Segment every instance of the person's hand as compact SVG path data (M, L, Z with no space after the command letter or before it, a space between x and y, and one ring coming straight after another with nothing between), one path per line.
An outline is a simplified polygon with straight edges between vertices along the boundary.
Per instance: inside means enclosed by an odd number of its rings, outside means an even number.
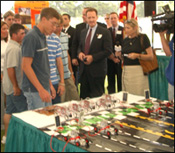
M114 64L115 63L119 63L120 61L120 59L116 57L113 59Z
M166 34L168 30L164 30L166 31L160 32L159 33L160 36L164 36L164 34Z
M135 60L137 57L138 59L138 54L136 53L130 53L130 55L129 53L127 57L130 59Z
M89 65L93 62L93 58L92 55L87 55L85 56L86 60L85 59L84 64Z
M76 66L80 65L79 64L77 59L72 59L72 64Z
M13 87L14 92L14 96L18 96L21 95L21 89L18 87Z
M81 61L84 62L85 57L86 55L84 53L80 52L78 56Z
M60 83L57 90L57 95L58 93L60 97L61 96L63 95L65 90L65 86L61 84Z
M47 102L47 103L51 102L51 99L52 97L48 91L43 88L44 89L42 89L39 91L39 95L40 97L43 102Z
M55 99L56 95L56 92L54 87L53 86L52 84L50 88L52 99Z
M121 57L121 51L119 52L115 51L115 56L117 57Z

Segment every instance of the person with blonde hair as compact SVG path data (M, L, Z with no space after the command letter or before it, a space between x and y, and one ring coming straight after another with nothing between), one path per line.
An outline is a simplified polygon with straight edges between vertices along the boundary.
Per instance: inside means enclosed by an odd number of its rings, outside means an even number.
M149 39L146 34L142 34L143 35L143 39L144 49L142 49L141 42L141 35L139 32L139 28L138 23L135 19L129 19L131 20L127 20L124 24L124 26L126 37L123 42L122 45L122 53L124 62L123 62L122 81L122 90L125 91L126 91L132 94L144 96L144 90L149 89L148 75L144 75L143 70L140 64L139 59L146 60L152 60L153 58L153 53ZM147 54L142 54L142 53L145 49L146 53Z
M14 23L14 13L11 11L9 11L5 13L3 17L5 22L6 22L9 27Z

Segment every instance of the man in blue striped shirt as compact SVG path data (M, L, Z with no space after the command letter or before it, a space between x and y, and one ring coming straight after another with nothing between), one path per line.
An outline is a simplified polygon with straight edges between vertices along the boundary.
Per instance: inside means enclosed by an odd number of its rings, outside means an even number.
M65 86L65 90L64 94L61 97L61 101L64 102L74 100L80 100L77 90L77 89L74 82L75 80L73 73L71 62L71 60L68 51L68 35L62 32L61 33L63 26L63 21L61 17L59 25L56 29L55 33L59 38L61 43L62 53L61 57L63 62L64 70L64 78ZM60 75L58 79L60 80L60 76L61 77Z
M61 45L60 41L57 35L53 33L49 36L47 36L48 53L50 69L50 79L57 93L55 99L52 99L52 104L56 104L60 102L61 102L60 96L63 95L65 89L64 80L64 72L63 63L61 57L62 52ZM59 80L58 81L57 67L60 77L60 82L58 82Z

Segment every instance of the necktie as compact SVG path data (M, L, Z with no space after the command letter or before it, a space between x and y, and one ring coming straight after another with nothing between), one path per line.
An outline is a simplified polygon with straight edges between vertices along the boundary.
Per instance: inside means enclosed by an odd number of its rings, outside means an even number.
M85 53L84 51L85 55L88 55L90 46L90 42L92 29L90 29L89 33L86 39L85 46Z
M65 33L65 29L61 29L63 30L61 31Z
M115 29L114 27L112 32L113 38L113 42L115 45L115 38L116 32L115 34Z

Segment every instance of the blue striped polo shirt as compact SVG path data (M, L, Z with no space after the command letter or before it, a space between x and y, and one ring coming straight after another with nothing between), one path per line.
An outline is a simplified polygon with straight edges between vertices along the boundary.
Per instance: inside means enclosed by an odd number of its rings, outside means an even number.
M47 39L48 49L48 53L50 68L50 79L53 85L58 84L58 78L57 71L56 58L61 57L62 52L61 48L61 44L59 38L56 34L52 33L52 35L46 37Z
M67 53L69 48L68 45L68 35L62 32L61 32L59 37L60 39L62 51L62 55L61 55L64 68L64 79L66 79L70 78L71 73L70 72L69 68L68 67L68 54ZM58 74L58 78L60 81L60 77Z

